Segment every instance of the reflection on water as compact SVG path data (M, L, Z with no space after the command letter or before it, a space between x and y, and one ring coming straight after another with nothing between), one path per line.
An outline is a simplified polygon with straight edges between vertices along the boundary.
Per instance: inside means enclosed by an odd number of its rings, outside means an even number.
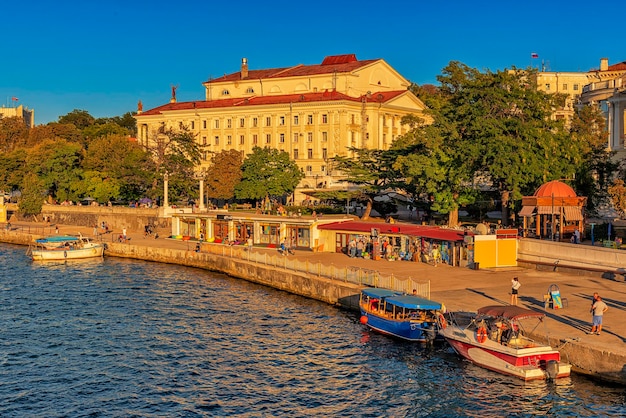
M555 382L523 382L487 371L461 360L446 346L427 347L396 341L368 331L358 322L358 315L303 298L201 270L154 263L108 258L103 261L46 264L29 262L22 247L0 246L0 401L0 415L39 417L62 416L407 416L621 416L626 413L623 389L601 385L577 376Z

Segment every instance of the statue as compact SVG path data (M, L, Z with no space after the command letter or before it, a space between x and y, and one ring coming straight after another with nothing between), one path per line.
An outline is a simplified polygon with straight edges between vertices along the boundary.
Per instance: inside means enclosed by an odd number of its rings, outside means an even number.
M177 86L172 86L172 100L176 101L176 94Z
M141 100L139 100L138 103L137 108L138 112L142 112L143 110L143 105Z

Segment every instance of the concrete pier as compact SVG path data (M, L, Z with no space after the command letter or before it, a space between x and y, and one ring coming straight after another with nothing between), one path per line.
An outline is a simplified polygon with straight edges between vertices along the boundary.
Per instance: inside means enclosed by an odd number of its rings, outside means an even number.
M293 257L313 263L376 270L383 274L392 274L399 280L418 278L430 281L431 299L444 303L449 310L474 311L480 307L492 304L509 304L512 277L517 276L522 284L519 297L520 305L536 310L544 310L544 296L551 284L557 285L566 301L564 309L546 310L550 344L561 352L563 360L572 364L573 370L603 380L626 385L626 323L623 319L626 308L626 285L622 275L611 275L585 270L577 274L552 268L547 271L537 268L509 268L485 270L472 270L464 268L400 261L389 262L350 258L342 254L328 253L299 252ZM358 285L330 279L315 274L288 271L275 266L252 263L241 257L235 258L194 251L195 243L166 239L144 239L141 233L130 233L131 240L125 243L114 242L112 233L103 237L108 247L106 255L189 266L211 270L332 304L341 304L353 300L359 289ZM19 223L14 225L11 231L0 231L0 241L24 245L46 232L38 230L38 224ZM610 308L605 315L602 335L588 335L591 325L590 305L592 293L598 291ZM92 228L73 226L61 226L60 233L73 233L92 234ZM251 251L275 255L276 249L255 248Z

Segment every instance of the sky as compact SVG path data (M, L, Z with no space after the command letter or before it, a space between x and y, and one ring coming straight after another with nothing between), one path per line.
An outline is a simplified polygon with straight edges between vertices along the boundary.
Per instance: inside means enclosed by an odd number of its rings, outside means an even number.
M240 70L241 58L247 58L250 70L317 64L327 55L354 54L361 60L382 58L409 81L419 84L437 84L437 77L450 61L458 61L481 71L545 66L546 71L586 71L598 68L602 57L609 58L609 65L626 60L623 36L609 20L606 27L597 27L602 20L590 19L590 14L598 13L607 18L624 10L622 1L606 0L597 10L580 0L539 1L529 0L523 2L468 0L433 1L415 0L360 1L322 0L307 2L280 0L263 2L247 0L119 1L31 0L27 2L7 1L0 6L0 106L23 105L35 111L35 124L47 124L76 109L88 111L95 118L120 116L137 108L138 100L142 101L144 111L169 102L172 86L177 86L177 101L205 100L202 82ZM531 60L532 52L540 57Z

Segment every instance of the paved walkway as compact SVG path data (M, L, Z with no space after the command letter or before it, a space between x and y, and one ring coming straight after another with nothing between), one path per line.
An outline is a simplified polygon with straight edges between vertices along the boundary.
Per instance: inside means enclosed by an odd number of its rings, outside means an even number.
M428 264L404 261L379 261L349 258L343 254L297 251L295 255L287 256L339 267L351 266L378 271L385 275L393 274L397 277L411 277L418 280L429 280L431 285L431 299L444 303L449 310L463 310L474 311L480 307L491 304L508 304L510 300L511 279L517 275L522 285L519 297L519 305L538 310L544 310L543 296L551 284L558 284L563 298L567 299L567 307L559 310L548 310L548 328L552 336L565 341L578 341L592 348L626 356L626 284L622 278L610 279L595 277L569 275L556 272L543 272L520 268L486 269L478 270L440 265L436 267ZM587 335L591 324L590 304L592 295L597 290L609 307L605 315L602 335ZM155 239L143 238L143 234L130 231L131 244L193 250L196 243L161 238ZM93 228L60 225L58 231L62 234L81 233L87 236L93 236ZM43 224L30 224L19 222L12 227L32 231L41 228ZM102 236L104 241L111 241L120 234L120 230ZM253 250L276 253L276 249L258 248ZM48 228L45 233L55 233Z

